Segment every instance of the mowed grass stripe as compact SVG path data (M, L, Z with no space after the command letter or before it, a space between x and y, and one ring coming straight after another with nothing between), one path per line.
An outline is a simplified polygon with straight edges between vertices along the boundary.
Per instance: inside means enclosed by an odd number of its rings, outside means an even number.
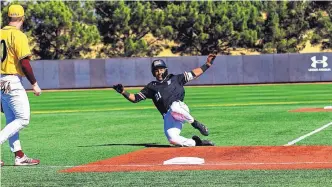
M194 104L189 106L192 107L226 107L241 106L245 106L266 105L281 105L302 104L312 104L325 103L332 102L332 101L289 101L285 102L267 102L247 103L239 103L219 104ZM132 110L136 110L153 109L156 107L152 106L146 106L144 107L115 107L111 108L95 109L86 109L66 110L56 110L36 111L32 111L32 114L46 114L63 113L67 113L88 112L98 112L113 111Z

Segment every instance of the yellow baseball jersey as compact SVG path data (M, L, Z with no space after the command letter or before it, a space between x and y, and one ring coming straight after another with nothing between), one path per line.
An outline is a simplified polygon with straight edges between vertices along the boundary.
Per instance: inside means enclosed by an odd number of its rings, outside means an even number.
M0 30L1 44L1 74L18 74L21 76L25 76L23 72L22 71L21 65L19 61L24 58L27 57L31 57L31 52L29 47L28 40L27 36L21 31L15 27L13 26L7 26Z

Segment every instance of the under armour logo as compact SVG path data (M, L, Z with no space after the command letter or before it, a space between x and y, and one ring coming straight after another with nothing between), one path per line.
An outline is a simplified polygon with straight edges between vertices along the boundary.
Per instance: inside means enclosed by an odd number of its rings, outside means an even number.
M317 61L316 56L314 56L311 58L312 62L311 66L314 68L317 68L317 64L322 64L323 68L327 67L328 66L327 59L328 61L328 57L324 56L323 55L322 60L318 60Z

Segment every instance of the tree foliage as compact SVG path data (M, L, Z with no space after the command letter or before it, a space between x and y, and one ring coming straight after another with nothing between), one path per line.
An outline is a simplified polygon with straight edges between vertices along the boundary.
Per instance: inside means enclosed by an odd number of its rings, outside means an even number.
M307 15L310 19L310 23L313 29L314 29L314 33L311 39L311 43L314 44L318 44L316 43L322 42L322 48L325 49L332 49L332 2L330 1L325 1L321 2L319 1L315 1L310 3L311 6L310 6L308 11L306 11L311 13L307 14Z
M165 24L174 27L174 33L169 37L182 45L175 50L184 53L205 55L213 51L219 53L227 53L228 49L235 47L254 47L261 32L260 27L262 23L262 20L259 16L258 10L248 2L221 2L203 1L201 2L193 1L191 2L183 2L179 5L171 4L168 5L166 11L166 19Z
M100 33L103 37L103 42L107 45L104 52L110 56L150 56L154 51L155 47L153 44L149 44L144 38L147 34L151 33L162 38L161 28L164 21L164 12L157 9L153 9L150 2L132 2L116 1L118 2L110 1L100 1L96 3L96 15L97 13L98 26Z
M305 14L308 4L307 2L298 2L294 1L292 2L282 1L277 2L264 2L270 4L266 10L268 13L267 19L265 22L265 26L264 43L263 52L268 52L268 53L272 51L278 53L297 52L305 47L306 38L305 36L309 28L309 24L307 18Z

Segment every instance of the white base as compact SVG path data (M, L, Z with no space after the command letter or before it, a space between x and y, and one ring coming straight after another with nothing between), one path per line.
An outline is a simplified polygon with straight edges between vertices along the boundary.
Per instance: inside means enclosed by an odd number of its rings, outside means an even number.
M325 107L323 108L325 109L332 109L332 106L327 106Z
M170 159L163 162L163 165L195 165L204 164L205 162L205 160L201 158L195 157L177 157Z

